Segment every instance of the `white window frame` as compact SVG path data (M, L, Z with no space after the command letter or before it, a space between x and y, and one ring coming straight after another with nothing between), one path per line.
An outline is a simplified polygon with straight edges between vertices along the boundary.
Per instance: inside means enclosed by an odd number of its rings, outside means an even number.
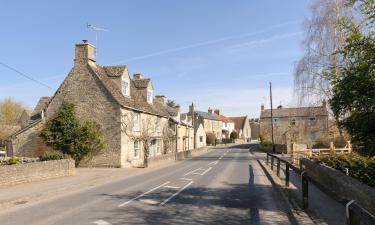
M156 141L152 140L150 143L149 150L149 158L153 158L154 156L154 142Z
M133 155L134 159L139 159L141 146L140 147L141 143L140 141L134 141L134 147L133 145L134 150L134 154ZM137 143L137 147L136 149L136 145Z
M161 143L160 139L157 139L156 142L156 155L161 155Z
M122 78L121 83L121 90L123 95L126 96L130 96L130 83L128 79L126 79Z
M136 112L133 112L133 119L132 123L133 127L133 131L138 132L140 131L140 125L141 127L140 120L140 113Z

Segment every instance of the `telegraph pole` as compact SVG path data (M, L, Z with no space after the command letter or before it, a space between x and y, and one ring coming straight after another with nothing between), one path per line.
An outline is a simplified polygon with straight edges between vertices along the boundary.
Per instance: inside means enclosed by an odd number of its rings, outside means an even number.
M277 152L276 151L274 141L274 128L273 113L273 109L272 94L272 84L270 80L269 85L270 93L270 97L271 113L271 129L272 145L273 153Z

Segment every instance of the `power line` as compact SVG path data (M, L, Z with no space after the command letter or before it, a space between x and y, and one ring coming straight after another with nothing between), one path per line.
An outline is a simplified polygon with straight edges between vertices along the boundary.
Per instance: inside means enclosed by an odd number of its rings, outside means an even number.
M53 88L44 83L37 80L26 74L21 72L13 67L6 64L0 61L0 65L1 65L9 69L10 70L11 70L24 77L38 84L48 88L52 90L53 90Z

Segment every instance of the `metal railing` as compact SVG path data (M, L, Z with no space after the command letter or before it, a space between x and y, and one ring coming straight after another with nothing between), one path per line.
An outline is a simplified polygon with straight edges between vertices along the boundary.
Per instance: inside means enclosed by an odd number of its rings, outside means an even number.
M309 187L308 189L309 182L313 183L318 189L330 196L339 203L343 204L346 208L346 219L348 225L355 225L366 224L370 225L375 224L375 217L357 204L352 200L345 199L333 193L317 181L308 176L307 172L302 169L301 162L299 168L295 166L289 161L273 154L267 152L267 158L266 162L268 166L270 162L272 164L270 165L272 172L274 169L274 165L276 160L276 175L280 178L281 163L285 163L285 186L289 188L290 178L290 169L292 169L296 174L301 175L302 182L302 208L306 211L308 208L308 203Z

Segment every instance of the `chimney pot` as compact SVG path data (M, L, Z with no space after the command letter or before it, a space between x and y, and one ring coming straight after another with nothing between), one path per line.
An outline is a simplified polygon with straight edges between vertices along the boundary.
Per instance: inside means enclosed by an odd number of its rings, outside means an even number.
M210 113L211 115L213 111L210 107L208 110L209 115Z
M140 80L144 79L144 75L140 73L137 73L133 75L133 78L136 80Z

